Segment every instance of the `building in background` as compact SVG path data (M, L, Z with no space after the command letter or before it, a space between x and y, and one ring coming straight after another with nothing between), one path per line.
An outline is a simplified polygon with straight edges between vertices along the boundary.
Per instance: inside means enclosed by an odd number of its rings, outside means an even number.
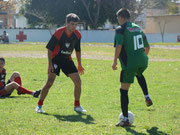
M0 9L0 28L4 28L8 29L13 28L26 28L28 27L27 20L25 17L18 14L19 13L20 5L18 5L18 3L14 6L16 6L16 8L12 10L13 9L9 10L8 9L4 11L1 11ZM2 2L6 3L7 1L0 0ZM16 0L13 1L16 2Z
M161 34L166 33L180 33L180 26L179 28L180 20L180 14L168 15L165 14L163 15L147 16L146 19L146 27L142 30L146 33L163 33Z

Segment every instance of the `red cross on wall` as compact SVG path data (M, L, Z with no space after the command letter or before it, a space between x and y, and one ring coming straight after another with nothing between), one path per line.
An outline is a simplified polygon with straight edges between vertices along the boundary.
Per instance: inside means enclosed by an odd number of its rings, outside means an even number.
M23 31L19 31L19 35L16 35L16 39L20 41L20 42L24 42L22 41L27 40L27 36L26 34L25 36Z

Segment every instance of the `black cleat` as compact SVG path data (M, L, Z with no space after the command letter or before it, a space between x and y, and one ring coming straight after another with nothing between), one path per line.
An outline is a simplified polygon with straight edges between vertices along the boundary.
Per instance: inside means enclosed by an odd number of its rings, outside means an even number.
M36 90L33 96L37 98L40 94L41 90L38 90L37 92Z
M116 124L117 127L121 126L122 127L127 127L131 126L131 125L128 119L125 121L123 120Z
M152 101L148 96L145 100L146 104L148 107L152 105L153 105L153 102Z

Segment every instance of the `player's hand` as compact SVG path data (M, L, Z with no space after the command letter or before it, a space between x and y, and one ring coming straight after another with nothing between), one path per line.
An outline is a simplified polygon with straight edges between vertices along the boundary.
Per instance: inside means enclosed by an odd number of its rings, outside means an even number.
M112 69L115 70L117 70L117 61L114 61L113 66L112 64Z
M84 73L84 68L80 65L78 65L78 71L80 75L83 75Z
M51 64L49 64L48 69L48 74L51 73L55 72L54 71L53 65Z

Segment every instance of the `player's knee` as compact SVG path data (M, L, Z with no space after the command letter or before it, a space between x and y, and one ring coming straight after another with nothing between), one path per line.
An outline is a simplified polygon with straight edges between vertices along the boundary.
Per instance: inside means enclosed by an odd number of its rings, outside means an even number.
M14 71L12 75L14 78L19 77L20 77L20 73L16 71Z
M17 88L18 86L19 85L15 82L11 82L10 86L11 85L14 87L12 88Z
M81 85L81 80L82 79L78 78L74 81L75 86L80 87Z

